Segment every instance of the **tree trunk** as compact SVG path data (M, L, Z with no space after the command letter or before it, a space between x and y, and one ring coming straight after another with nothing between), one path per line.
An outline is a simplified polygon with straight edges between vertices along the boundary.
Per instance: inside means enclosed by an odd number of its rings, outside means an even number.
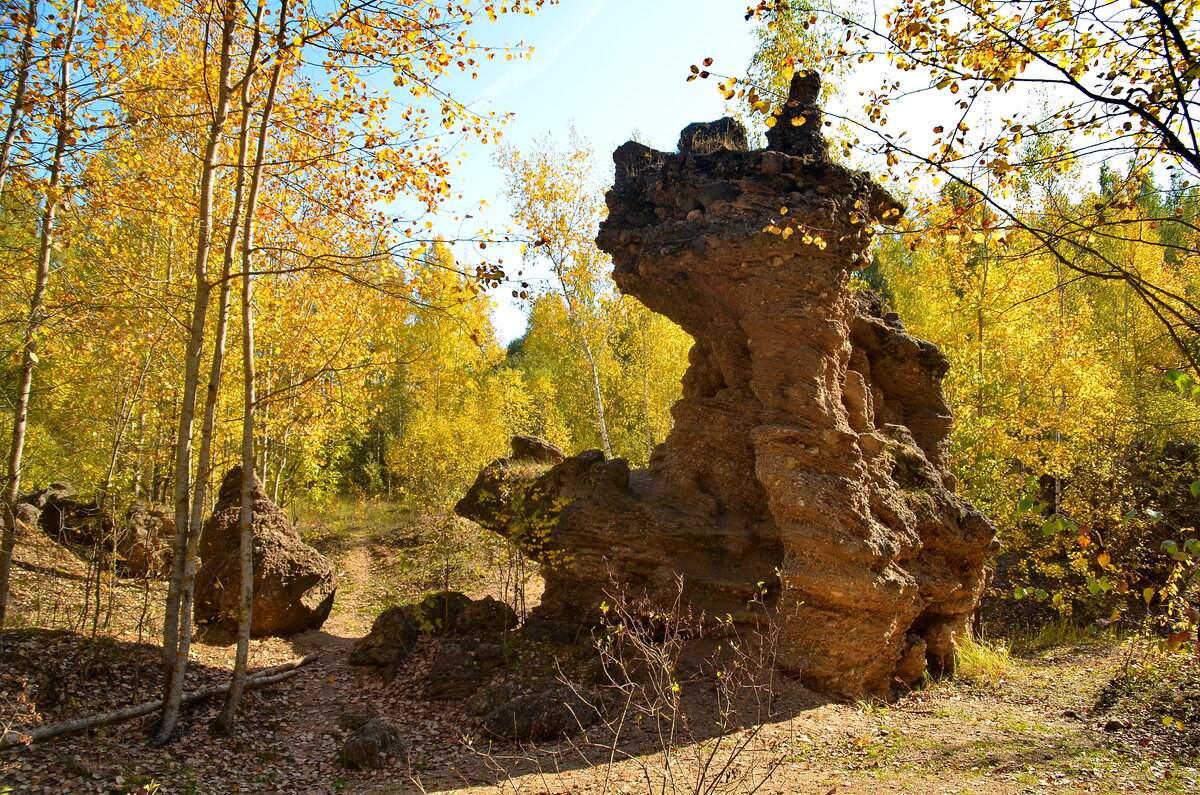
M567 311L567 316L579 340L580 346L588 366L597 417L597 425L606 458L611 459L613 455L607 427L604 402L599 376L597 359L586 334L584 321L579 311L574 297L566 279L563 274L563 266L561 262L555 262L552 267L558 279Z
M230 82L236 15L231 4L222 7L223 15L221 33L218 94L201 168L198 226L194 264L195 296L186 351L184 384L176 443L175 468L176 483L174 496L176 529L173 560L164 625L164 709L155 743L165 743L173 731L177 719L190 642L191 622L190 595L186 595L188 579L186 558L198 539L191 538L192 478L192 438L207 311L211 287L208 282L207 267L212 248L213 198L218 152L228 117L232 89ZM209 474L201 469L198 480L203 481ZM195 562L193 550L192 578Z
M252 291L252 273L255 227L255 217L270 122L283 63L282 57L277 57L272 71L257 138L254 165L249 184L242 244L242 298L241 305L244 388L242 437L242 483L239 519L240 583L237 645L234 669L224 705L213 727L219 732L228 733L233 726L242 694L245 689L253 611L253 515L255 474L254 437L255 372ZM286 42L287 7L288 0L281 0L277 42ZM249 104L247 91L244 111L248 116ZM256 25L263 10L260 5ZM255 51L258 44L256 27Z
M25 98L30 68L32 64L32 44L38 17L37 13L39 0L28 0L18 58L13 96L3 142L0 146L0 196L2 196L9 168L11 152L19 129L24 110Z
M3 536L0 540L0 651L3 647L3 634L7 611L13 552L16 538L15 504L20 488L20 478L34 365L38 362L37 352L37 336L45 320L45 296L48 284L57 213L62 199L64 162L68 138L73 134L69 101L71 70L71 58L78 22L80 0L75 0L64 41L58 85L58 115L56 136L42 216L34 287L23 339L22 360L13 412L13 423L6 482L3 499Z
M579 332L584 352L589 368L594 401L596 406L598 427L602 442L603 448L606 458L612 459L613 455L606 422L605 409L600 380L597 361L590 344L585 338L581 327Z
M646 463L648 467L654 446L654 438L652 426L651 409L648 384L649 380L649 353L650 349L648 332L649 316L643 313L641 318L640 329L642 348L642 402L646 452Z

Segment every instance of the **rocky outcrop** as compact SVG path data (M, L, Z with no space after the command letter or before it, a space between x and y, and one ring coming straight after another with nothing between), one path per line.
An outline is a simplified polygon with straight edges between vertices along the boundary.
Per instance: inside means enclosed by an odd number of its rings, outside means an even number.
M134 504L126 514L125 521L116 538L118 571L122 576L156 578L165 575L169 569L172 556L171 547L175 530L173 517L161 509L143 504Z
M504 662L503 636L518 625L518 616L510 606L489 596L474 601L458 591L442 591L428 595L417 603L388 607L377 616L368 635L356 641L351 649L348 660L352 665L376 666L387 681L393 679L417 645L421 635L460 638L459 644L444 644L446 659L434 666L436 675L453 679L460 675L450 669L472 667L466 664L458 665L453 660L469 657L484 674ZM436 694L444 689L439 685L430 685ZM460 695L434 695L439 698L456 698ZM445 692L458 691L451 684ZM480 673L466 678L479 679Z
M161 577L169 568L174 527L173 517L158 508L140 503L132 505L122 521L114 524L112 517L96 500L84 501L75 497L72 487L64 482L58 481L45 488L20 496L14 508L15 518L29 529L39 528L54 541L84 547L97 547L106 566L115 560L116 572L123 577Z
M253 506L254 564L252 636L284 636L321 626L332 608L336 586L336 572L332 563L302 541L285 513L266 496L259 481L255 477ZM239 524L242 476L240 467L234 467L223 479L214 512L205 524L199 552L200 562L196 575L194 615L197 623L213 624L231 630L236 630L240 575L240 533Z
M18 497L16 509L17 517L28 526L34 521L46 535L57 542L86 546L112 543L113 522L111 517L98 502L77 499L70 484L56 480L49 487Z
M898 221L904 209L868 176L828 160L816 77L799 75L762 151L747 151L743 134L731 120L685 128L678 153L663 153L631 141L615 151L616 176L597 243L613 257L617 287L680 324L695 339L672 432L643 471L591 450L561 461L528 455L529 443L488 467L457 507L458 512L512 539L541 563L547 589L534 621L585 622L614 586L671 603L681 577L685 600L694 611L753 625L767 608L779 623L779 664L821 691L845 695L883 694L951 665L953 645L980 597L994 529L978 511L955 495L946 457L951 415L940 385L948 362L935 345L915 339L876 296L849 290L850 273L869 264L875 224Z

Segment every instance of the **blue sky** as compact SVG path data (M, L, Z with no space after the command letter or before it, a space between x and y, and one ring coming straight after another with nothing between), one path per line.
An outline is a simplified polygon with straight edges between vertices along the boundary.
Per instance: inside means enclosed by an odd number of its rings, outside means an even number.
M504 142L517 148L547 134L564 142L570 124L590 143L603 167L610 163L610 152L637 132L640 139L659 149L673 150L681 128L694 121L711 121L727 113L712 81L686 81L690 65L710 56L715 59L714 71L743 74L754 48L751 23L745 22L746 0L599 0L592 2L565 0L561 5L546 8L533 17L518 15L475 26L474 37L485 44L523 41L536 49L532 60L487 62L477 81L457 80L449 85L457 97L472 101L477 110L513 111L517 118L504 129ZM464 203L449 207L460 212L481 198L491 206L461 231L471 233L479 226L500 229L508 224L508 207L503 195L503 177L492 161L494 147L472 144L466 150L466 160L453 177L455 192L464 194ZM498 292L497 328L504 341L520 335L525 327L521 307L504 299L506 292ZM510 272L519 268L520 255L513 250L502 255ZM459 229L448 217L440 234L453 237Z

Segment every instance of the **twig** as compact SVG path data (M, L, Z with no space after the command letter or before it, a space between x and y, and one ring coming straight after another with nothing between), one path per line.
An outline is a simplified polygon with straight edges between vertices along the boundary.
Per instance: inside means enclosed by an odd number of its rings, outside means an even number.
M152 713L162 708L163 702L159 700L123 709L41 727L28 732L8 731L0 739L0 748L5 748L131 719ZM295 675L301 667L316 660L321 656L317 651L304 656L272 667L263 669L248 677L245 685L246 689L275 683ZM223 684L183 694L182 703L190 703L228 692L230 685L227 681Z

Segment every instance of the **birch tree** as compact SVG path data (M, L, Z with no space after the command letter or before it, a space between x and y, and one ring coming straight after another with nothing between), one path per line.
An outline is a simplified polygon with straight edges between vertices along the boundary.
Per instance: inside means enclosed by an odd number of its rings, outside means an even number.
M594 405L596 426L606 457L613 455L606 415L605 396L602 387L600 358L612 330L610 304L619 300L607 275L610 262L593 241L604 213L602 195L595 178L594 158L590 149L572 130L565 148L558 151L548 139L538 140L526 154L511 148L501 149L497 160L506 172L507 193L514 205L513 219L524 232L526 260L545 263L551 272L553 285L564 303L574 343L586 364L585 378L589 384Z

